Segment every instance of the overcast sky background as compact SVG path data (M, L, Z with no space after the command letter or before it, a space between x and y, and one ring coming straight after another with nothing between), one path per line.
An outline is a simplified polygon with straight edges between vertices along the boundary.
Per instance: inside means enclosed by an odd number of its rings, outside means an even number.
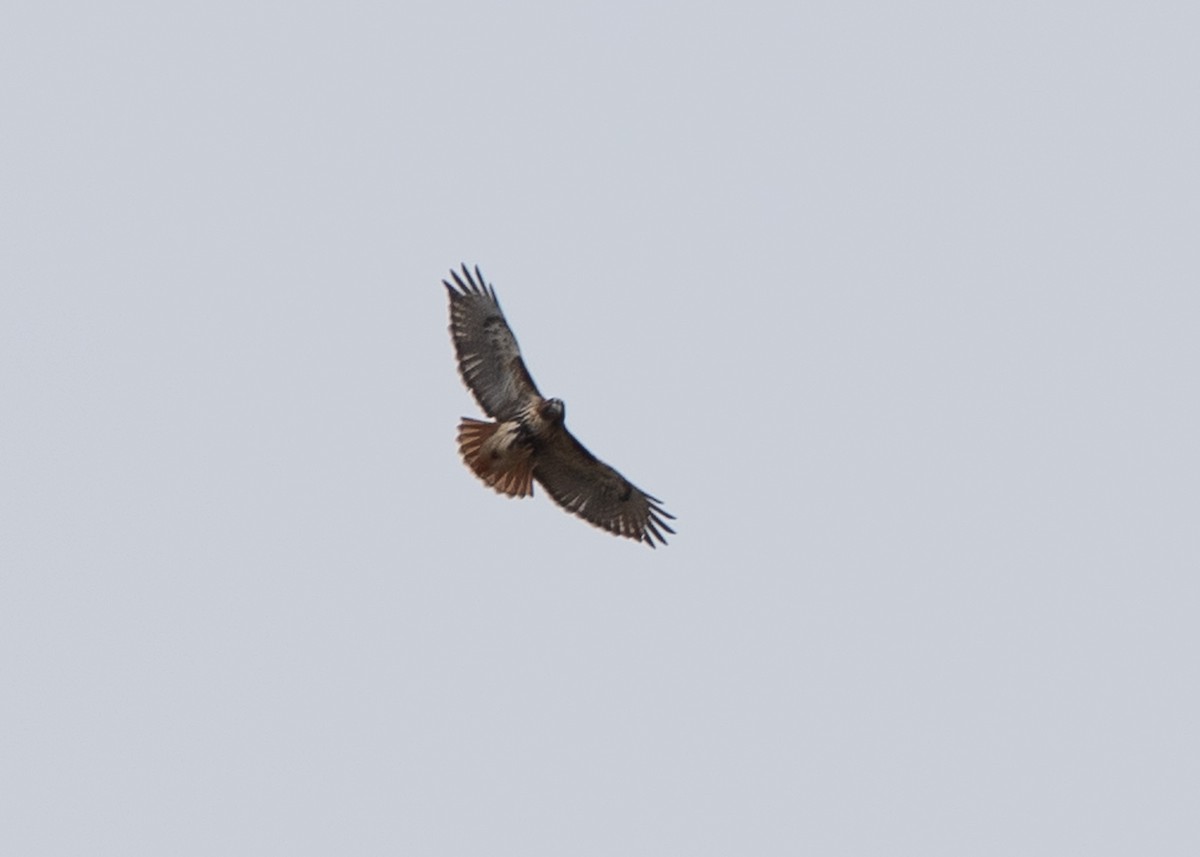
M484 855L1193 855L1200 852L1200 580L1200 250L1200 14L1188 3L205 3L11 3L0 16L0 385L0 853L16 855L339 854ZM508 501L483 488L456 458L456 420L480 415L454 370L442 276L458 262L478 263L495 287L543 394L563 397L576 436L678 515L678 537L654 552L562 514L545 496Z

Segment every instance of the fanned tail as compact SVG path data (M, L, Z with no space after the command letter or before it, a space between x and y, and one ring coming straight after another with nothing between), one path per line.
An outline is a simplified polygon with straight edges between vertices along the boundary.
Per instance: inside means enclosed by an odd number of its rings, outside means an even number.
M458 429L459 450L464 462L481 480L498 492L513 497L524 497L533 495L533 463L531 450L517 442L514 436L516 424L482 421L463 417Z

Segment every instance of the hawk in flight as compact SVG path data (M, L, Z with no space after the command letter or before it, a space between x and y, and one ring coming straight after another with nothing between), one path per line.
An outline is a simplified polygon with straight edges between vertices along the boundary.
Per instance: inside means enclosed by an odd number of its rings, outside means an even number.
M542 398L524 363L515 338L504 317L493 288L486 283L477 265L473 276L464 263L461 274L452 270L453 283L442 280L449 293L450 328L461 376L483 410L496 421L488 422L463 417L458 429L459 451L465 463L485 484L510 497L532 496L535 479L562 508L605 530L655 547L655 540L666 545L662 532L675 533L665 520L675 518L662 508L659 500L635 487L614 469L596 458L564 427L565 404L557 398Z

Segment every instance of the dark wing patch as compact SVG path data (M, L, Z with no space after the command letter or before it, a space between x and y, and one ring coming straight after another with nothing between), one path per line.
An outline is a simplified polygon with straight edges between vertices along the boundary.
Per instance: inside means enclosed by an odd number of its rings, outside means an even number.
M455 284L443 279L450 298L450 330L457 356L461 376L483 410L489 415L501 421L514 419L530 401L541 397L521 357L517 342L502 313L493 288L486 283L478 267L472 273L464 263L461 277L457 271L450 271Z
M646 543L653 548L658 543L667 544L662 532L675 533L665 520L675 518L663 509L658 499L638 489L613 468L597 459L564 428L559 428L541 445L536 448L534 460L534 477L562 508L611 533Z

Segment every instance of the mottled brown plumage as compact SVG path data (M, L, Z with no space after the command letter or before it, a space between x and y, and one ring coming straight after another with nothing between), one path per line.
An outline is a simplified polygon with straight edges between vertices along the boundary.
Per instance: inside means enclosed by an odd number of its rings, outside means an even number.
M458 435L460 453L468 467L493 490L511 497L531 496L535 479L562 508L611 533L649 544L666 543L663 532L675 533L665 520L674 518L661 507L660 501L637 488L608 465L595 458L564 426L565 407L560 399L543 399L524 363L515 338L502 313L493 288L485 282L477 266L473 274L464 263L461 273L451 270L453 282L442 280L450 296L450 328L461 376L479 404L495 423L463 418Z

